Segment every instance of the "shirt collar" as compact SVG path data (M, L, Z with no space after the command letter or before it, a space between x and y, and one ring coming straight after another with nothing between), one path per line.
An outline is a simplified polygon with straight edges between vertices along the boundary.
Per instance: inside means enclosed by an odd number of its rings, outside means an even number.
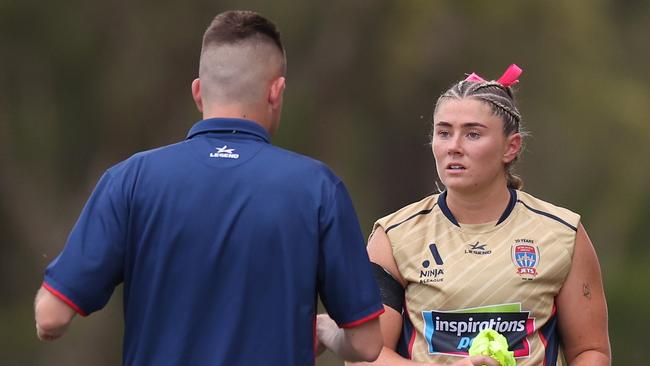
M233 118L210 118L197 122L189 131L186 139L191 139L197 135L210 132L233 133L233 134L240 133L252 135L256 136L268 143L269 141L269 136L267 131L262 126L255 122L249 120Z
M447 192L445 189L438 197L437 202L441 210L446 217L456 226L460 227L460 225L448 207L446 202ZM495 225L498 225L507 219L513 210L517 201L517 194L515 189L508 188L510 195L509 203L499 219Z

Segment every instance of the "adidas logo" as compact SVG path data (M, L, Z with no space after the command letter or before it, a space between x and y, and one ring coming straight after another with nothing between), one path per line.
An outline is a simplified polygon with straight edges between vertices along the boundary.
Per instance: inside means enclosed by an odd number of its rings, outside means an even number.
M234 153L235 149L233 148L228 149L227 145L222 146L224 147L217 148L217 151L209 154L210 158L221 158L238 159L240 154Z

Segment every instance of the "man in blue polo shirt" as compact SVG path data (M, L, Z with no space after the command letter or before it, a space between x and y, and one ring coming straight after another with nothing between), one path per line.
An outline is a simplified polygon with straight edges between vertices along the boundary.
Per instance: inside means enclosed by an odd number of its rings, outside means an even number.
M268 136L278 130L285 82L285 54L278 32L272 22L253 12L231 11L218 15L204 34L198 78L192 84L192 96L205 119L194 125L183 142L136 154L106 171L91 195L59 256L47 267L44 282L36 297L35 313L38 337L45 340L60 338L76 313L85 316L102 308L120 282L124 287L125 332L123 361L127 365L313 365L316 349L326 346L346 360L369 361L376 359L382 344L377 317L384 310L374 281L356 216L344 184L321 162L270 145ZM336 335L316 339L315 318L318 294L340 329Z

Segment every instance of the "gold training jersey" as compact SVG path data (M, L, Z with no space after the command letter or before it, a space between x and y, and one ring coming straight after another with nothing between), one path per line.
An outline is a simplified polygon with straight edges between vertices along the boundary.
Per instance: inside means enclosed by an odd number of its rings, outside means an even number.
M483 329L488 327L498 331L506 337L519 365L563 365L557 328L557 316L554 301L570 270L579 215L536 198L524 192L511 190L510 203L498 222L474 225L459 224L446 206L446 192L425 198L377 221L373 230L379 226L387 233L400 274L406 281L403 331L397 350L404 357L419 361L445 363L458 360L458 356L467 356L472 339Z

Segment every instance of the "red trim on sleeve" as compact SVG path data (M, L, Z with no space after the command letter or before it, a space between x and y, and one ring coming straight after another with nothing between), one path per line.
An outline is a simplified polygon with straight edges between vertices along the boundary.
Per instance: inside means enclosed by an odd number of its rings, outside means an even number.
M78 306L71 300L66 296L55 289L45 282L43 282L42 287L64 302L79 314L84 317L88 315Z
M369 315L358 320L340 325L341 328L352 328L360 325L374 319L379 317L379 316L385 312L385 309L382 307L383 308Z

